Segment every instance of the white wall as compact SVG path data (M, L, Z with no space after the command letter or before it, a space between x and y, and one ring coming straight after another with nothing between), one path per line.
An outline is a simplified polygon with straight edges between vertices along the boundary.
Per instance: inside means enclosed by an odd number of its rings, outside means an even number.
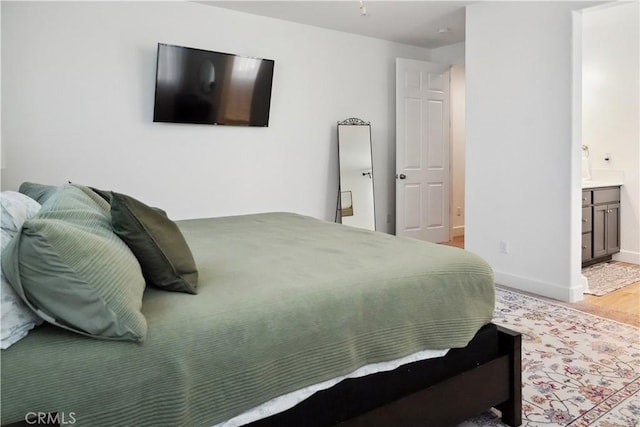
M582 284L574 270L579 271L579 246L574 247L572 238L580 233L570 219L579 206L580 171L573 166L573 152L579 153L579 146L572 140L571 123L572 91L572 9L580 4L569 2L483 2L468 5L466 15L466 177L465 181L466 201L465 247L486 259L494 270L497 283L568 301L582 298ZM507 253L501 253L501 241L506 244Z
M463 65L465 58L465 42L460 42L453 44L444 46L437 48L431 50L430 59L433 62L450 64L455 65Z
M615 259L640 264L640 85L640 41L639 26L640 6L638 2L631 2L587 9L582 13L582 142L589 146L591 169L596 170L618 170L624 173L624 185L621 189L621 251ZM610 161L604 161L605 153L610 153Z
M2 140L5 168L2 172L2 189L16 189L23 180L55 184L71 181L131 194L152 205L163 207L175 219L269 211L292 211L330 220L334 219L338 185L336 121L355 116L371 122L378 226L381 231L392 231L395 215L394 148L395 130L394 58L429 59L428 50L241 13L190 2L2 2ZM275 59L275 70L269 128L253 128L152 123L157 42Z
M453 65L450 73L451 85L450 91L451 123L451 193L450 220L453 236L460 236L464 235L465 189L464 185L465 177L465 72L464 65Z

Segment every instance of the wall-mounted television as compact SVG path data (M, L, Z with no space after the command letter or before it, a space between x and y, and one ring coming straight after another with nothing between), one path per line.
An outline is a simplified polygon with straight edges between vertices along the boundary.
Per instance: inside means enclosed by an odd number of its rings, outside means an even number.
M274 60L246 57L225 53L159 43L157 54L156 80L154 114L154 122L186 123L220 125L255 126L263 127L268 126L274 65Z

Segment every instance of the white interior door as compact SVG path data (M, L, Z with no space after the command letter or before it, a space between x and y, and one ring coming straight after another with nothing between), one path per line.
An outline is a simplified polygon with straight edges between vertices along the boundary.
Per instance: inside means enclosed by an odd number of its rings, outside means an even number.
M449 221L450 162L449 133L450 129L449 110L449 65L397 58L396 63L396 234L438 243L448 241L450 237Z

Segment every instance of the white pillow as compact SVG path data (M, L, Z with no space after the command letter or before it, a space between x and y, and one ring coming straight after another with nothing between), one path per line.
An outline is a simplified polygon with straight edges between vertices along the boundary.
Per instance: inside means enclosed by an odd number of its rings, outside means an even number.
M0 294L1 305L0 310L1 315L0 326L0 348L4 350L27 335L30 330L43 321L28 308L5 279L4 274L0 274L1 285ZM0 240L2 252L13 237L18 234L24 222L34 216L40 209L40 204L26 195L12 191L5 191L0 193L0 203L1 209L0 213L1 231Z

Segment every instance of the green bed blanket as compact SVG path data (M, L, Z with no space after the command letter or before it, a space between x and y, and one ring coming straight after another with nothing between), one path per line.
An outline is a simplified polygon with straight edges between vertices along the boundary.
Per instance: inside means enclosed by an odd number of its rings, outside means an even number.
M3 423L22 420L27 412L44 411L72 414L77 426L212 426L275 397L352 371L366 364L396 359L423 349L464 347L480 327L491 321L494 304L493 273L487 264L469 251L338 225L295 214L275 213L177 222L193 252L200 274L198 296L146 288L142 309L148 323L148 337L143 344L95 340L46 325L36 328L29 336L1 353L1 411Z

